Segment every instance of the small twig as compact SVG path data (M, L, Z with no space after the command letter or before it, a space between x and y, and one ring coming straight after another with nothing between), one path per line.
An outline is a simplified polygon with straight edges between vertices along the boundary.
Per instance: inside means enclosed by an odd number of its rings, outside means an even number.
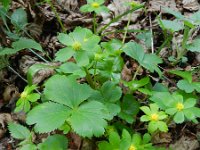
M151 15L149 15L150 28L151 36L151 48L153 54L154 52L154 44L153 33L152 24Z
M24 78L16 71L10 66L8 66L9 69L19 77L25 82L28 83L28 81Z
M15 69L10 66L8 66L9 69L20 78L25 82L28 83L28 81L18 73ZM36 88L35 90L36 92L41 95L41 91L40 93Z

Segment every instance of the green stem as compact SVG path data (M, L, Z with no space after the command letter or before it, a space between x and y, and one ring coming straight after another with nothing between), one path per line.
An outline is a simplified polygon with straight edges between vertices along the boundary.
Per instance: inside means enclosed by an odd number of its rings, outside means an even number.
M125 31L122 42L124 45L125 41L127 34L128 28L130 24L131 18L131 14L130 12L128 19L128 21Z
M136 72L134 73L133 80L135 80L137 75L138 75L138 73L141 68L140 64L137 68Z
M120 15L113 19L107 24L103 27L96 33L99 33L97 34L102 33L102 31L103 31L113 23L116 22L124 16L137 10L144 7L144 4L137 6L132 9L129 10Z
M91 76L87 68L84 68L84 69L86 73L86 79L90 86L94 89L95 89L95 85L94 84Z
M94 13L93 18L93 29L95 35L96 33L97 22L96 19L96 13Z
M59 16L59 15L56 10L51 1L52 0L48 1L49 4L51 8L56 16L57 20L59 23L62 29L62 32L66 33L66 30L62 22L60 17Z
M185 26L183 38L181 50L179 51L177 51L177 59L178 61L184 56L187 51L185 48L186 48L187 41L190 35L190 27L186 26Z
M95 61L94 64L94 83L95 85L94 85L96 89L96 78L97 65L97 61Z

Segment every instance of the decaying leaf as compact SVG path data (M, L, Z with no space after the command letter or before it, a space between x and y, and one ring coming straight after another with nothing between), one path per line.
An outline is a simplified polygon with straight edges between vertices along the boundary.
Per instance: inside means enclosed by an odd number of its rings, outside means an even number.
M12 85L8 85L5 89L3 93L3 98L4 102L8 102L12 100L17 98L18 96L19 98L19 91L17 87L15 85L11 84Z
M174 150L197 150L199 147L200 146L198 140L191 137L186 136L182 136L178 141L175 142L177 143L171 144L171 148Z
M178 11L177 7L176 6L175 0L150 0L149 5L150 5L148 11L152 12L157 11L158 11L158 12L162 10L161 7L168 7L174 10L174 11Z
M200 6L199 2L197 1L199 0L184 0L182 1L183 7L184 8L191 11L195 11L199 10Z
M9 124L7 123L13 121L13 120L10 114L8 113L1 113L0 116L0 124L2 128L5 128L6 124Z

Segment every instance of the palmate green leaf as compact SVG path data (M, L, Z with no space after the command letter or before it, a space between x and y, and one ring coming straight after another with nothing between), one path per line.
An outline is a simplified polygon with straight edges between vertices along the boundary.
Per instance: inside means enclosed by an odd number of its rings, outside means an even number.
M17 139L24 140L29 138L31 134L29 130L27 130L29 129L19 124L13 123L9 123L8 126L8 128L12 136L13 137Z
M194 83L190 83L186 80L179 80L177 84L178 88L180 88L180 89L185 91L186 93L190 93L194 91L196 87L196 86L192 84Z
M161 77L161 72L159 68L156 66L160 63L162 63L162 59L157 56L154 54L146 54L145 55L144 50L141 45L136 43L137 42L130 42L128 43L127 43L123 49L124 52L129 56L137 60L141 66L142 65L145 68L151 71L152 72L156 71Z
M47 102L34 107L27 115L27 121L26 119L27 124L32 125L36 124L35 125L34 127L35 131L41 133L50 132L58 128L64 123L66 119L70 114L70 109L67 107L60 104L55 103L51 102Z
M187 71L173 70L171 70L168 72L179 76L183 78L184 79L185 79L189 82L191 83L192 81L192 73Z
M200 92L200 82L193 82L191 83L186 80L179 80L177 84L178 88L180 88L180 89L185 91L187 93L191 93L196 90L198 92Z
M162 74L162 73L158 67L158 64L162 63L162 59L156 55L154 54L145 54L145 55L142 61L140 62L139 63L145 68L152 72L156 71L159 75L160 77Z
M138 44L135 42L131 42L127 43L123 49L124 52L129 56L135 59L139 62L142 62L145 54L144 51L143 47L139 44Z
M119 104L116 103L120 100L122 93L121 88L112 82L110 81L108 81L104 83L101 88L100 91L98 91L94 92L92 96L89 98L92 100L100 101L101 102L106 106L110 114L109 117L111 119L115 116L120 112L120 108Z
M186 45L186 49L193 52L200 52L200 38L195 39L191 44Z
M48 99L58 103L66 105L71 108L75 108L75 107L79 106L79 104L87 99L88 99L92 92L92 90L88 85L84 84L78 84L76 80L74 79L69 78L65 76L59 75L54 75L45 83L44 96Z
M38 149L41 150L67 150L68 146L68 141L66 137L62 135L55 134L55 135L50 136L42 143L38 145Z
M68 119L74 131L80 135L84 137L92 137L93 135L97 137L101 136L105 131L105 129L104 129L107 125L107 123L105 119L107 118L107 114L105 114L106 109L104 105L102 103L95 101L91 101L81 105L79 108L73 110L69 119Z
M28 23L26 11L21 8L17 9L16 9L11 16L11 22L15 27L16 29L20 29L24 28L27 23Z

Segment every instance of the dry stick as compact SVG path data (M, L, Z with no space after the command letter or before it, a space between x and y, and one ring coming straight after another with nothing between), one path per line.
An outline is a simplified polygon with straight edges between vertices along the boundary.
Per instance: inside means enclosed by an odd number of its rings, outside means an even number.
M153 33L152 24L151 15L149 15L150 28L151 36L151 45L152 53L154 53L154 44Z
M7 67L15 74L19 77L25 82L28 83L28 81L18 73L15 69L10 66ZM36 92L41 95L41 91L40 93L36 88L35 90Z

